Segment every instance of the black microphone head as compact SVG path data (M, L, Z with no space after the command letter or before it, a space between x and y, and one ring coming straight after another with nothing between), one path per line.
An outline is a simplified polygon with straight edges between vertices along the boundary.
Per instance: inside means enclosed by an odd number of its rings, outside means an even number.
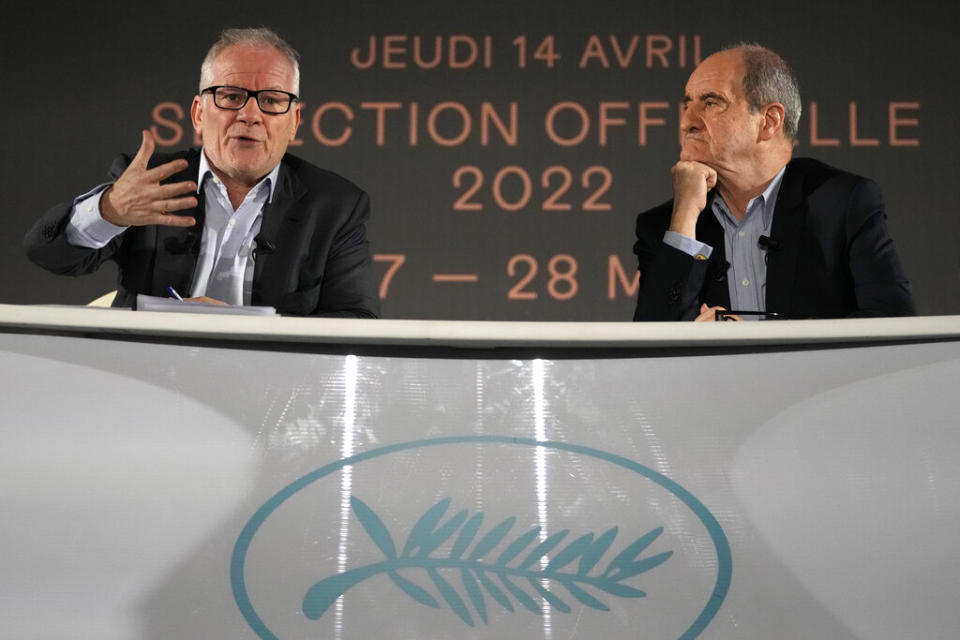
M254 239L257 253L261 255L268 255L275 252L276 248L273 242L259 234Z
M776 250L781 248L781 244L779 240L776 240L764 235L760 235L758 239L758 245L761 249L770 250Z

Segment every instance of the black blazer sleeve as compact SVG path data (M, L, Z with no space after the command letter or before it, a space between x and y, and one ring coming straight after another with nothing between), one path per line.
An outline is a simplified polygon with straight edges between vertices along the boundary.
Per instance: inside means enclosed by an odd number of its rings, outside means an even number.
M699 260L665 243L662 238L669 225L673 206L671 201L639 215L637 219L634 252L637 256L640 275L637 304L634 316L634 321L670 321L693 320L699 313L700 304L705 302L711 306L729 306L722 236L722 231L711 215L701 214L697 224L697 239L714 248L708 260Z
M886 213L880 189L873 181L864 179L860 181L851 193L846 226L848 242L849 266L857 308L850 315L855 317L886 316L908 316L916 314L910 286L886 226Z
M24 247L28 258L37 265L57 275L79 276L95 272L103 263L116 257L121 248L124 234L120 234L99 250L71 245L67 240L65 231L73 208L73 202L59 204L49 210L33 225L24 237ZM108 173L110 182L116 181L129 163L129 156L121 155L114 160Z

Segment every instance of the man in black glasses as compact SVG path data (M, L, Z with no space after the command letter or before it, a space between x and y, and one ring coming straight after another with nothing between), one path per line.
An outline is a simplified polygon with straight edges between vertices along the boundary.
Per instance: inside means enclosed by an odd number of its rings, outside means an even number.
M347 180L286 153L300 123L299 70L296 52L272 30L262 29L227 29L209 51L202 65L199 91L191 107L192 124L201 137L204 147L171 154L154 153L154 141L146 130L136 156L120 156L110 169L112 181L47 213L24 238L29 258L54 273L76 275L92 272L107 260L115 260L120 270L115 306L132 306L138 293L167 297L171 289L187 297L213 303L274 306L281 314L374 317L380 313L365 228L369 213L368 195Z
M680 160L672 169L674 199L637 217L636 242L640 280L635 320L711 320L723 318L723 311L742 311L737 318L777 317L794 319L914 315L910 287L886 228L884 205L876 183L807 158L792 159L802 104L792 71L779 55L758 45L743 44L707 57L689 77L683 100Z

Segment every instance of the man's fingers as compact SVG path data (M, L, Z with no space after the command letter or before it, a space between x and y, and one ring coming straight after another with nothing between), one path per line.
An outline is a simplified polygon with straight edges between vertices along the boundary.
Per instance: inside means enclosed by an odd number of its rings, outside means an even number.
M127 169L101 201L101 215L110 222L127 226L139 226L153 224L180 227L192 227L197 223L193 217L174 215L173 212L197 207L198 201L195 196L181 197L196 191L196 183L192 181L183 181L170 184L159 184L164 180L186 169L189 163L184 159L174 160L148 170L147 166L155 148L155 141L149 131L143 129L141 146Z
M156 183L160 182L182 171L187 168L188 164L187 160L183 159L177 159L152 168L146 171L144 175L145 180Z
M716 177L716 171L710 166L700 162L685 160L676 162L672 169L674 173L680 173L684 174L691 173L704 176L705 177L711 176Z
M151 209L164 213L168 213L197 207L198 203L196 197L187 197L183 198L176 198L159 200L152 204Z
M700 322L711 322L716 320L716 311L726 311L726 308L722 306L717 306L709 307L705 304L702 304L700 308L700 312L695 321ZM733 321L742 321L741 317L737 315L726 315L724 320Z
M710 307L703 303L700 308L700 314L693 320L697 322L713 322L716 318L716 310L725 310L725 308L721 306L716 306Z
M712 189L716 185L718 177L716 170L709 166L703 165L706 169L706 181L708 189Z
M155 199L168 199L182 195L196 192L196 184L189 181L160 185L156 188L155 195Z
M152 156L155 146L153 138L148 130L141 130L142 138L141 145L131 163L131 166L136 166L145 169L151 156Z

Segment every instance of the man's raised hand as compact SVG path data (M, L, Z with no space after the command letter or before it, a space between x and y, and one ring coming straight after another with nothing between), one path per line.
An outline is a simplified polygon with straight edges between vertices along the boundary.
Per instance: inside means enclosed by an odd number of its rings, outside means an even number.
M696 223L700 213L706 206L708 192L717 184L717 172L712 168L700 162L680 160L671 169L673 187L674 201L670 230L695 239L695 231Z
M140 226L153 224L183 227L190 227L196 223L193 217L176 215L171 212L197 207L197 197L184 195L196 191L196 182L189 181L166 184L159 183L189 166L185 159L179 159L148 169L148 162L154 152L155 144L150 132L143 130L142 135L142 144L130 164L117 180L102 196L100 202L100 213L104 220L119 226Z

